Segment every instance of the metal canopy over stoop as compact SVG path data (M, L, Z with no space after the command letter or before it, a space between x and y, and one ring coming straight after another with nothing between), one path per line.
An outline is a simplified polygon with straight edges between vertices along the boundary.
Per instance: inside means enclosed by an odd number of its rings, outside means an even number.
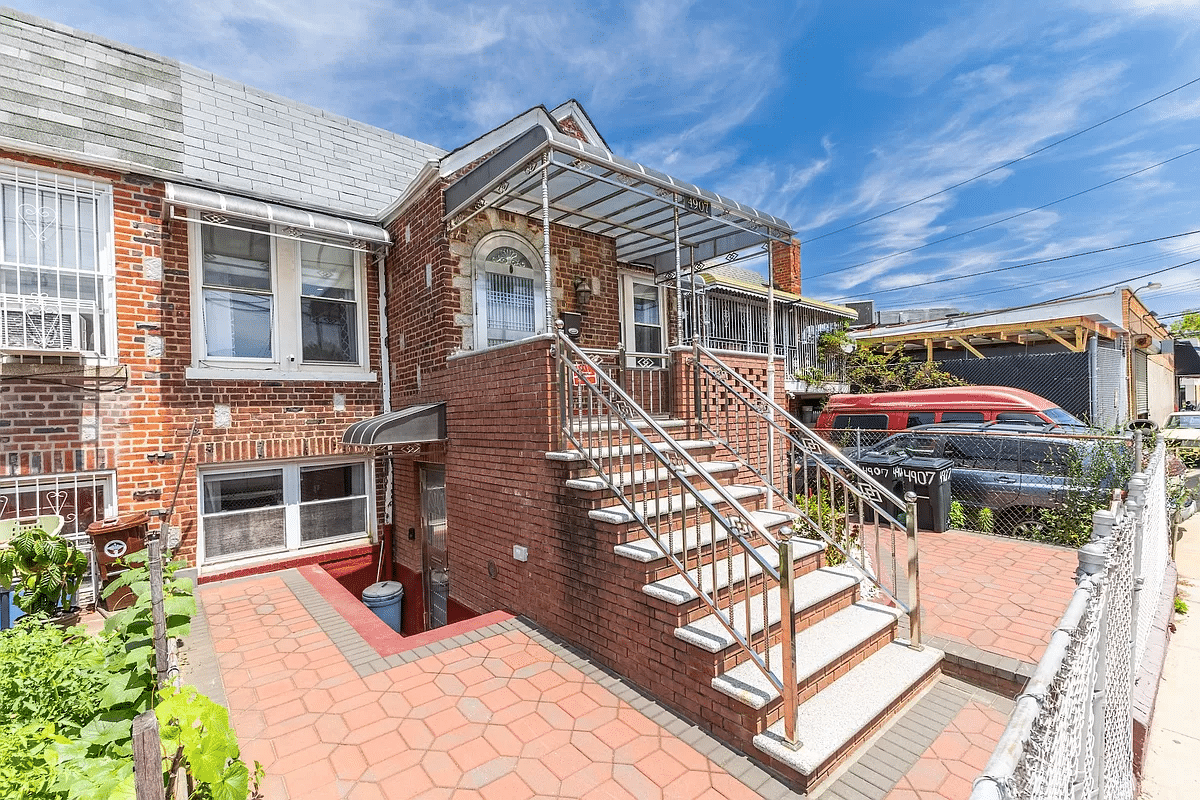
M767 247L770 240L789 242L793 233L786 221L754 209L538 124L500 149L445 189L446 218L451 232L485 209L496 208L539 219L548 205L550 222L615 239L617 261L651 265L659 276L674 272L680 263L679 250L689 249L691 265L717 258L736 259L741 251L756 247Z
M400 410L386 413L354 423L343 433L342 444L375 447L394 445L414 445L446 440L445 402L409 406Z

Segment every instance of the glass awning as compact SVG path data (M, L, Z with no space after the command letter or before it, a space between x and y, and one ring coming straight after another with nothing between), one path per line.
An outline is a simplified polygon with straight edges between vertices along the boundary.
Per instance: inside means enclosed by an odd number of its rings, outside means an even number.
M445 189L446 216L451 232L484 209L495 208L538 219L543 216L542 167L546 164L550 222L615 239L617 261L651 265L658 275L674 272L676 264L698 264L717 258L735 259L751 248L759 255L771 240L789 242L794 232L785 221L568 136L538 124L488 157ZM675 248L675 215L678 211L680 254Z

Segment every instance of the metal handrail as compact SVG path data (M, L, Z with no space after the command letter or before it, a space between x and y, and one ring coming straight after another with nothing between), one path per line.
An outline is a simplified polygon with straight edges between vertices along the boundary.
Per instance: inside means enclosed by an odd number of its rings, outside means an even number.
M696 423L745 463L773 494L798 514L802 525L808 530L816 533L855 566L861 574L894 602L909 617L910 645L920 648L919 552L916 543L915 495L899 498L842 454L838 448L820 438L751 382L726 364L714 353L698 343L693 343L694 386L693 399ZM874 514L877 541L880 519L890 524L894 530L904 530L907 541L906 577L908 586L908 601L903 601L846 547L811 518L775 480L773 463L767 466L771 474L764 474L734 441L721 437L702 412L701 372L720 384L730 396L741 404L747 416L751 414L805 457L805 482L810 456L815 469L827 473L831 501L836 498L839 487L849 509L848 496L857 498L860 516L869 508ZM858 480L854 483L818 459L819 454L832 460L844 471L852 474ZM906 509L903 523L884 506L889 503ZM897 585L895 574L898 555L894 543L892 548L893 586ZM703 355L720 368L720 374L702 361ZM818 476L818 497L824 489ZM784 428L777 418L786 422L792 429ZM861 551L867 552L864 540Z
M753 518L723 484L719 483L652 417L560 330L556 336L561 423L564 438L574 445L609 490L642 527L699 598L716 614L718 620L785 701L787 738L796 748L795 722L798 694L793 636L795 624L790 585L783 584L792 577L792 550L789 540L781 540ZM640 513L636 493L630 498L617 478L624 470L624 448L618 447L619 468L615 473L578 438L572 420L576 388L586 387L588 430L607 434L612 462L613 422L630 441L642 444L642 478L645 483L647 453L655 465L653 483L661 484L660 473L665 472L668 485L679 483L682 524L682 561L675 556L674 525L669 526L665 546L660 532L648 521L648 502L643 496ZM780 586L781 611L782 677L776 674L770 663L768 593L765 584L761 593L763 620L763 656L759 655L753 644L749 565L751 559L761 567L764 584L770 579ZM743 601L746 629L745 637L734 625L733 552L730 542L739 545L747 587ZM726 533L726 567L728 571L728 612L722 608L717 587L717 525ZM708 551L711 558L712 596L703 588L703 546L699 534L700 510L706 515L712 536ZM697 571L694 579L688 569L687 496L692 498L696 531ZM753 535L775 547L781 556L778 564L764 558L748 539ZM735 512L726 518L690 479L695 479ZM636 415L660 441L653 444L631 418ZM631 476L637 475L633 446L629 448ZM600 424L593 412L603 410L608 422ZM661 503L662 493L655 491L656 503Z

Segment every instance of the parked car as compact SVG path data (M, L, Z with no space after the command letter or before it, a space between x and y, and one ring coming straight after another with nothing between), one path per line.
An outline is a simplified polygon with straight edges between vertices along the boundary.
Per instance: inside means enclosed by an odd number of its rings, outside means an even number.
M932 423L973 423L998 422L1036 426L1058 425L1073 429L1085 429L1085 424L1049 400L1023 390L1000 386L969 386L904 391L870 394L843 394L830 397L815 427L828 439L839 445L873 444L884 438L884 432L894 432Z
M1170 414L1160 430L1160 434L1166 442L1167 447L1173 451L1190 467L1200 467L1200 411L1181 411Z
M1038 428L1022 423L947 423L918 426L893 435L873 446L843 451L853 460L865 453L894 454L943 458L953 461L951 497L960 504L963 513L977 520L985 508L987 524L974 526L1023 537L1037 537L1046 530L1045 511L1061 508L1072 497L1099 496L1123 483L1130 471L1131 449L1126 438L1066 435L1061 428L1049 425Z

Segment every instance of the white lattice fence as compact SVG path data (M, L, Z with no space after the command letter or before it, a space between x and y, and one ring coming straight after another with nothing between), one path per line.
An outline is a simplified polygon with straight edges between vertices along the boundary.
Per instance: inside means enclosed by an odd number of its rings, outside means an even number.
M1094 514L1092 540L1079 551L1078 587L1022 696L983 774L976 780L970 800L1078 800L1083 799L1132 800L1134 794L1132 693L1134 677L1150 634L1154 603L1162 590L1169 542L1164 449L1160 443L1145 471L1131 478L1125 498Z

